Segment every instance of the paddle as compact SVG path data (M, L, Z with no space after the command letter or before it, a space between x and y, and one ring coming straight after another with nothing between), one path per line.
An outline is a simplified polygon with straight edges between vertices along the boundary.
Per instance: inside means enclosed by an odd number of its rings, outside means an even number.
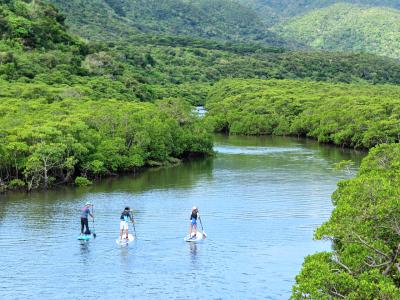
M134 229L135 239L137 239L137 236L135 227L135 223L136 222L132 221L133 227Z
M137 238L136 230L135 226L135 222L132 216L132 222L134 230L135 238L136 240Z
M94 205L92 205L92 216L93 214L92 222L93 228L92 233L94 238L96 238L97 235L95 231L95 227L94 214Z
M207 235L205 231L204 230L202 222L200 215L199 214L199 219L202 231L203 231L203 234L204 238L207 238Z

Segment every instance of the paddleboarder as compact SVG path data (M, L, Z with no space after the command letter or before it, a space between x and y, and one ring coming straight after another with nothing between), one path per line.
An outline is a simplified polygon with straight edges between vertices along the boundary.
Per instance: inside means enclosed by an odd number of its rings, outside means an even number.
M87 202L81 211L81 235L86 234L86 235L90 235L91 231L90 233L88 218L90 216L93 220L94 218L94 217L90 209L92 205L91 204L90 202ZM85 229L86 227L86 231Z
M189 234L190 238L195 238L197 234L197 223L198 213L198 209L195 205L192 209L191 215L190 218L190 225Z
M122 238L125 232L127 241L129 238L129 222L135 223L130 207L125 207L124 211L121 213L120 220L120 241L122 241Z

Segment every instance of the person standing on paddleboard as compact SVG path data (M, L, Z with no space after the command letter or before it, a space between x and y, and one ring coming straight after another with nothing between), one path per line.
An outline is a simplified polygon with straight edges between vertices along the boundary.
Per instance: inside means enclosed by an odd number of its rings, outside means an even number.
M135 222L131 211L129 207L125 207L124 211L121 213L120 222L120 239L122 242L122 238L125 230L126 237L126 240L130 239L129 238L129 221L133 223L132 224Z
M198 208L193 206L192 211L190 218L191 223L190 224L189 237L191 238L195 238L197 234L197 224L198 212Z
M90 231L88 221L89 214L92 219L94 218L94 217L91 211L90 212L91 203L89 202L88 201L82 209L81 214L81 235L85 234L90 235ZM86 230L83 229L87 228L86 229Z

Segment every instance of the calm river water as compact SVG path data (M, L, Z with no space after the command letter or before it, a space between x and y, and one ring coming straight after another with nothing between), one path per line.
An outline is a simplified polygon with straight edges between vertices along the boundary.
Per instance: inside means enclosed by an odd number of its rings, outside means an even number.
M299 271L305 255L330 248L329 244L312 240L314 229L328 218L332 209L330 197L338 181L350 175L333 169L333 164L348 158L359 164L363 154L320 145L310 141L282 138L228 137L218 136L214 147L218 153L216 157L187 163L173 167L149 170L137 176L127 176L106 180L87 188L64 188L53 191L28 194L10 194L0 196L0 299L152 299L288 299L295 276ZM127 205L133 207L137 218L136 228L138 240L127 247L120 247L114 242L118 235L120 211ZM94 203L97 238L88 242L81 242L76 239L80 229L80 208L88 200ZM182 241L188 230L190 210L193 205L199 206L208 239L200 244L190 244Z

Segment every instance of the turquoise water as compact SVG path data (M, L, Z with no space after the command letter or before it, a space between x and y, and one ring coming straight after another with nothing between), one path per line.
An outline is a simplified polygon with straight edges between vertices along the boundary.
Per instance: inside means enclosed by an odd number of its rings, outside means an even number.
M310 141L282 138L226 137L218 136L215 143L216 157L189 162L175 167L148 170L139 175L107 179L88 188L63 188L52 191L29 194L10 194L0 196L0 299L110 299L118 297L146 299L288 299L296 276L305 256L321 250L329 250L329 244L311 239L315 228L329 218L332 207L330 197L338 181L352 175L333 170L333 164L344 159L352 159L358 166L363 154L317 144ZM137 241L126 247L120 247L114 242L118 235L120 212L127 204L134 209L137 220ZM76 240L80 228L79 219L81 206L88 200L94 202L96 238L86 242ZM200 244L184 243L183 238L188 232L190 210L193 205L199 206L208 239Z

